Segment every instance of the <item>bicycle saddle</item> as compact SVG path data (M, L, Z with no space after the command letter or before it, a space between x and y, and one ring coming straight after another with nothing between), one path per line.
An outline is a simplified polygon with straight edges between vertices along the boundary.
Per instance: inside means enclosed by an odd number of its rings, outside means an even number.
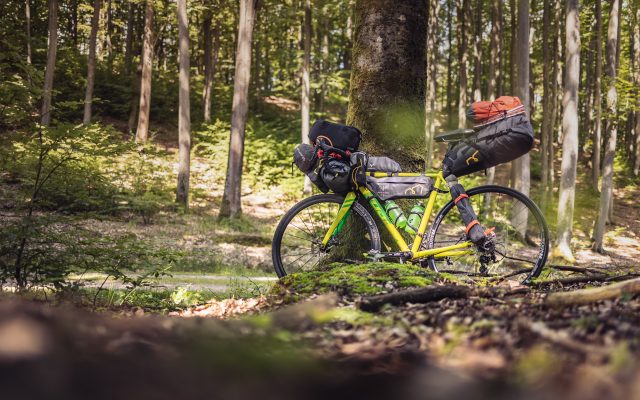
M469 137L477 132L473 129L458 129L448 132L442 133L436 136L434 140L437 142L455 142L460 141Z

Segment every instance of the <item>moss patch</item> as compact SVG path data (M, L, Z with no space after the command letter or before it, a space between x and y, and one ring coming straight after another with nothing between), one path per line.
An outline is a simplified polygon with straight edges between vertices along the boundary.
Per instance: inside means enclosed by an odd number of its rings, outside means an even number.
M412 287L422 287L432 284L436 277L434 272L415 265L390 263L347 264L335 263L314 271L304 272L289 275L284 278L272 289L271 294L275 296L282 297L291 302L309 295L330 292L336 292L341 295L351 297L362 295L372 295Z

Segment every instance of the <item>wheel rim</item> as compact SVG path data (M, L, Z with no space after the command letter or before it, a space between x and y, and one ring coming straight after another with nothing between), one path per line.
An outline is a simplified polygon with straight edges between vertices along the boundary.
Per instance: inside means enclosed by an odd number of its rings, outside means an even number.
M548 249L548 231L536 207L506 193L492 191L482 193L470 194L470 201L479 220L485 229L495 228L495 253L486 255L473 247L471 254L441 259L431 258L430 263L437 271L464 276L473 279L477 277L500 280L504 279L527 281L532 275L536 277L545 260ZM436 221L435 234L429 248L442 247L466 241L466 232L456 207L451 207L443 216L440 222Z
M332 237L326 247L322 246L322 241L331 224L335 220L340 208L341 203L325 201L308 205L297 212L288 222L280 240L279 256L284 275L299 272L315 270L332 262L361 262L365 260L364 254L372 248L371 234L364 220L355 209L351 210L340 232Z

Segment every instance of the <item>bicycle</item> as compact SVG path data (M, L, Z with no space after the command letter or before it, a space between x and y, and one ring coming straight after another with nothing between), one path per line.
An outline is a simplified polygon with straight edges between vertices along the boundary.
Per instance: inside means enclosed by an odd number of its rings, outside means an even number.
M424 209L417 232L408 242L391 220L375 193L366 185L342 195L336 194L320 194L309 197L294 205L282 218L275 231L272 248L272 257L277 276L282 277L291 273L315 269L321 264L336 262L352 263L382 260L417 263L438 273L465 275L471 278L511 278L526 283L540 274L547 259L549 248L548 226L541 211L533 201L523 194L510 188L494 185L479 186L469 189L467 193L477 215L481 218L483 225L492 228L492 247L484 248L475 245L468 239L458 211L451 213L455 203L450 199L438 212L429 227L437 197L450 192L441 171L422 174L401 172L392 175L402 177L416 177L425 176L434 180L432 190L423 199ZM376 216L390 236L388 247L394 245L395 249L388 248L382 251L383 242L377 224L369 210ZM366 172L366 176L377 177L391 176L385 172ZM461 135L440 136L439 141L452 141ZM514 220L522 221L519 226L511 226Z

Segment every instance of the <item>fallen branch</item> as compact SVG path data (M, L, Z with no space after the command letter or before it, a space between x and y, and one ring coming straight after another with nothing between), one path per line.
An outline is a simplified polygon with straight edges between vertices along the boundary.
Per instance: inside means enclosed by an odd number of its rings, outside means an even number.
M468 297L472 289L466 286L445 285L443 286L433 286L373 296L363 298L359 304L359 308L364 311L374 312L378 310L386 304L397 305L408 303L424 303L436 301L447 298L459 299Z
M546 268L554 269L559 271L574 272L586 274L603 274L605 270L604 268L597 268L581 267L575 266L555 265L547 265Z
M629 280L601 287L584 289L567 292L550 293L545 300L546 304L553 306L578 305L583 305L598 301L618 298L626 294L634 295L640 293L640 278Z

